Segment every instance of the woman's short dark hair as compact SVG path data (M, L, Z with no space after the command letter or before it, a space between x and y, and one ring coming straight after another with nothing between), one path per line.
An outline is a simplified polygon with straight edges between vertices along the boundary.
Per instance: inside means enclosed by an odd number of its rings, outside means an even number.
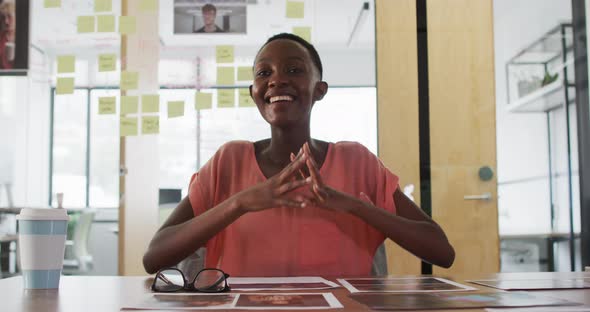
M280 39L285 39L294 41L300 44L308 51L315 66L318 70L320 75L320 79L322 79L323 71L322 63L319 55L317 51L314 46L304 39L296 35L289 33L280 33L273 36L268 39L262 46L259 50L257 56L263 48L272 41Z

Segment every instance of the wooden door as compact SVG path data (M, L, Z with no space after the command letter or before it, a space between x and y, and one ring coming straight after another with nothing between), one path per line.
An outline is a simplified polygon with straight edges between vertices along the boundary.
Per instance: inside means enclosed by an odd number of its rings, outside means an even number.
M499 251L496 168L493 20L492 0L440 0L427 2L428 66L430 147L432 210L433 218L443 227L456 251L456 259L452 269L446 270L435 267L433 273L437 275L454 276L471 275L482 272L497 272L499 268ZM401 1L376 0L378 117L379 121L379 155L386 165L400 176L400 185L414 184L416 191L420 189L419 165L418 110L418 95L416 45L416 1ZM394 274L420 274L420 261L392 244L388 248L389 273ZM492 179L484 181L479 178L479 168L489 166L494 172ZM490 199L466 200L465 196L488 194ZM414 192L414 198L420 198L420 193Z

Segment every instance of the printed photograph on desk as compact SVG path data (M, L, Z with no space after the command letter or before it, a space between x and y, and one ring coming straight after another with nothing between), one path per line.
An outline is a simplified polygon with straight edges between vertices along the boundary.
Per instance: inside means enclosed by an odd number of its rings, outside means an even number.
M249 291L272 290L303 290L326 289L341 287L339 285L320 277L279 277L257 278L231 277L227 280L233 291Z
M365 292L384 292L397 293L420 292L437 292L460 291L469 291L476 290L476 288L460 284L446 279L434 277L413 277L409 278L364 278L342 279L337 280L352 293Z
M252 294L240 294L235 307L237 309L257 309L290 310L295 309L300 310L323 309L341 308L343 307L333 294L329 293L254 293Z
M238 294L184 294L156 294L135 305L126 307L123 309L147 309L152 310L156 309L160 310L175 309L191 309L198 308L199 310L214 309L230 309L234 307Z
M525 280L526 279L519 280L469 280L468 282L494 288L505 290L528 290L551 289L579 289L590 288L590 278L566 278L562 279L533 279Z

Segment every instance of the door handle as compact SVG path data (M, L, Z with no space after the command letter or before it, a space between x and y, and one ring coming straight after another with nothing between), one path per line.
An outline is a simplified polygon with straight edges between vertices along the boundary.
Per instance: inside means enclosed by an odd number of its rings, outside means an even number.
M489 192L479 195L466 195L464 196L464 200L491 200L492 198L492 194Z

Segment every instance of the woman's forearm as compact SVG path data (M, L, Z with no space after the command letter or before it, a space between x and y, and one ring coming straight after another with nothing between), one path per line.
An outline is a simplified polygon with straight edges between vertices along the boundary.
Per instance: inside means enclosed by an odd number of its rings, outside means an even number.
M173 266L180 262L201 247L205 245L207 241L237 219L243 214L237 201L232 198L230 198L202 214L183 223L166 227L157 232L154 236L143 258L144 267L147 272L152 274L163 268Z
M399 245L416 256L430 263L446 268L450 267L454 261L455 253L453 248L448 241L443 231L436 223L428 221L417 221L397 216L383 209L376 207L370 203L359 200L355 200L348 211L362 219Z

